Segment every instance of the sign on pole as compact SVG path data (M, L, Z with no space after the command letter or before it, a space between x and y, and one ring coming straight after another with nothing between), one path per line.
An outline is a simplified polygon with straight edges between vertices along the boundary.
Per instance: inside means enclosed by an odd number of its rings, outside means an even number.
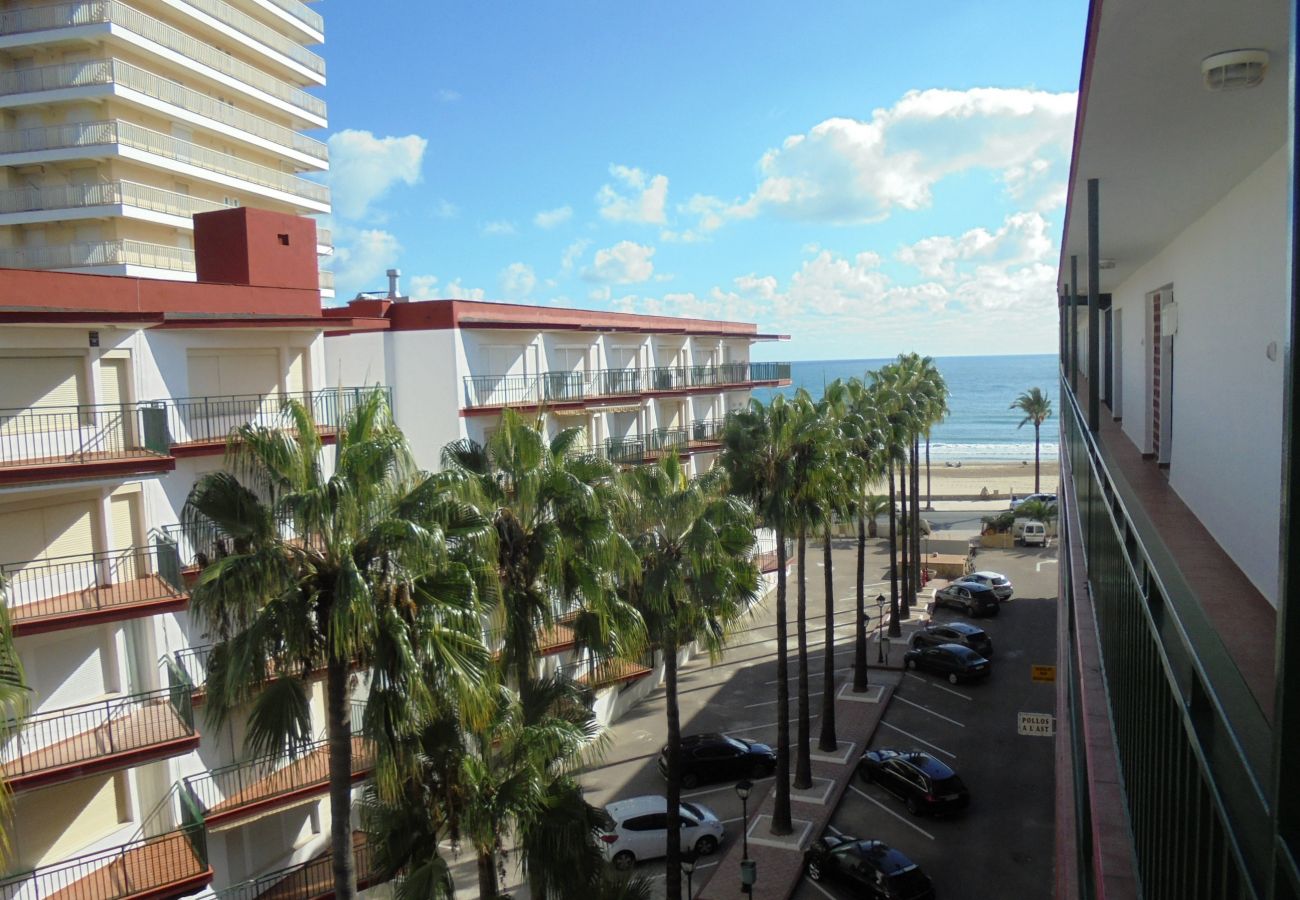
M1033 682L1054 683L1056 679L1056 667L1049 665L1033 665L1031 668L1031 677Z
M1018 731L1020 735L1035 736L1053 736L1055 732L1054 716L1049 714L1019 712L1018 717Z

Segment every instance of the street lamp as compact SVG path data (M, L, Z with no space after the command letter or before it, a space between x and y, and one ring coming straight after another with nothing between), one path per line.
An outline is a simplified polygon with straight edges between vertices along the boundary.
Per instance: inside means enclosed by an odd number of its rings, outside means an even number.
M696 860L696 855L694 851L686 851L682 853L680 865L682 872L686 875L687 883L687 898L690 900L693 896L693 872L695 868Z
M885 617L884 612L886 600L882 593L876 598L876 602L878 609L878 631L877 635L878 653L878 664L882 665L885 663L884 648L884 639Z
M747 799L751 791L753 786L751 782L747 780L743 780L735 785L735 789L737 796L741 799L743 812L742 833L742 859L748 859L748 855L747 834L748 830Z

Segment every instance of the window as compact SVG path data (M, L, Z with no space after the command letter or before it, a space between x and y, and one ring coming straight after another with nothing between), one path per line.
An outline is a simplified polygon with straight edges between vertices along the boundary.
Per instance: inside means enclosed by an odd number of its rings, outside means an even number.
M641 832L666 829L666 813L656 813L632 818L622 824L623 830Z
M290 246L290 239L288 233L281 233L277 235L278 242L283 246Z

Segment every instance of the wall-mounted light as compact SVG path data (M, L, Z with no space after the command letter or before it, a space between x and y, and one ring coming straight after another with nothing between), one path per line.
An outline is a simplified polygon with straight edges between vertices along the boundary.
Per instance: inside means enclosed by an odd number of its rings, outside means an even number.
M1098 258L1098 268L1103 270L1114 269L1116 266L1116 261L1112 258Z
M1258 86L1264 79L1270 58L1269 52L1261 49L1239 49L1214 54L1203 59L1201 63L1201 70L1206 88L1211 91L1220 92L1239 90Z

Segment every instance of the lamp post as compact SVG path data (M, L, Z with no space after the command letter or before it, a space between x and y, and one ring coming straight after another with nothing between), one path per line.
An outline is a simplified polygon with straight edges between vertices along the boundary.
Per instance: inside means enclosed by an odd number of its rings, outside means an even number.
M686 851L682 853L680 865L682 871L685 875L687 880L687 900L693 899L693 872L695 868L696 860L696 855L694 851Z
M885 663L884 648L884 629L885 621L884 610L886 601L884 595L880 593L876 600L878 611L878 631L877 635L878 655L878 664L882 665Z
M742 859L740 863L741 881L741 893L746 894L752 894L752 887L756 880L756 863L748 858L748 825L747 800L753 786L749 780L743 780L735 785L735 790L742 803Z

